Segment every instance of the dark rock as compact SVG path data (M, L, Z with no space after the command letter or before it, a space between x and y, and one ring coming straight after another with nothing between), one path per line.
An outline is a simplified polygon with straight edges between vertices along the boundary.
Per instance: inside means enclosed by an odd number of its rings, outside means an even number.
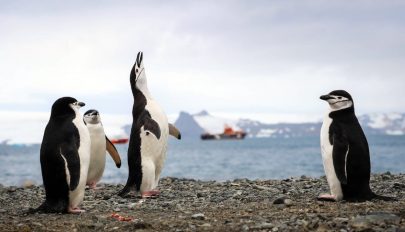
M374 213L367 215L362 216L360 215L357 216L350 221L350 226L357 229L365 229L372 228L373 225L377 225L394 224L396 225L400 223L401 219L400 217L394 214L382 212L377 212L379 213Z
M283 204L287 206L291 206L293 203L294 202L290 199L283 196L284 197L280 197L274 200L273 203L273 204L277 205L279 204Z

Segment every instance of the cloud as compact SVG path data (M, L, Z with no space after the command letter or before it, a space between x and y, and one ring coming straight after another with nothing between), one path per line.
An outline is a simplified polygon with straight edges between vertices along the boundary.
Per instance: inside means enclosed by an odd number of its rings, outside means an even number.
M405 5L402 1L358 1L354 2L313 0L309 1L220 1L191 2L187 1L156 2L122 1L118 4L106 1L98 2L87 1L55 2L49 1L34 3L28 1L0 3L0 27L2 34L0 41L0 81L0 107L4 110L48 111L54 100L65 95L73 96L104 113L130 115L132 104L132 98L129 86L129 72L139 50L144 50L149 87L153 95L171 115L183 110L195 112L204 108L215 112L267 114L316 114L323 111L324 107L317 99L318 95L336 89L347 89L355 96L357 109L362 112L397 111L405 108L402 91L405 53L403 45L405 41L403 22L405 18L402 13Z

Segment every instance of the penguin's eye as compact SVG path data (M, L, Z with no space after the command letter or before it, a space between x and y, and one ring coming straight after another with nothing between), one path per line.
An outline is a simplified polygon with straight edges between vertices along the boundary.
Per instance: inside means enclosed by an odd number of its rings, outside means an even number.
M77 105L77 102L74 102L73 105Z
M138 69L134 70L137 72L135 73L138 73Z
M338 97L338 99L342 99L342 97Z

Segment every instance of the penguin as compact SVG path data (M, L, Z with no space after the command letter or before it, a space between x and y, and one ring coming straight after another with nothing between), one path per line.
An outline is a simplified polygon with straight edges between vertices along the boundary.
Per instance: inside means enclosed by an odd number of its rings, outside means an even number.
M90 159L90 148L91 144L90 135L88 130L79 111L85 104L71 97L62 97L55 101L52 107L50 118L45 130L40 150L40 157L41 169L46 198L44 202L35 210L47 213L78 213L85 212L78 207L83 200Z
M141 193L142 198L154 197L158 196L160 192L157 188L161 172L162 171L166 155L168 136L171 134L180 140L181 134L173 125L169 125L167 117L160 105L153 99L147 85L147 81L143 61L143 53L139 52L130 73L130 83L134 101L132 112L133 120L132 124L128 150L128 161L129 175L125 187L117 194L123 197L134 188L136 191Z
M370 158L368 142L364 133L355 114L354 103L352 96L347 92L343 90L335 90L326 95L320 96L320 99L329 102L329 109L324 118L321 129L320 140L324 170L331 194L320 194L318 200L338 201L342 200L351 201L361 201L370 200L374 198L389 199L389 197L377 196L370 188Z
M105 168L106 156L106 151L108 151L115 163L119 169L121 165L121 160L119 154L117 150L113 144L108 138L105 134L101 120L99 112L96 110L92 109L85 112L84 117L84 122L88 129L90 134L91 142L91 148L90 163L87 178L86 184L92 189L96 189L96 185L102 177Z

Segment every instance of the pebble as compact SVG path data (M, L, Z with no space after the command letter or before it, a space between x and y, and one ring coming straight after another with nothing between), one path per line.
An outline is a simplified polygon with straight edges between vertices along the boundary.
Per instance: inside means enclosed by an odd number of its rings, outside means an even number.
M293 201L291 199L284 197L280 197L276 199L273 202L273 204L277 205L282 204L287 205L285 206L289 206L293 205Z
M217 230L234 231L335 231L343 232L352 231L397 231L405 225L401 212L405 205L403 190L405 181L405 174L384 175L388 180L384 182L381 174L372 174L371 186L377 194L394 196L398 198L398 202L387 202L378 200L358 203L344 202L340 203L332 202L319 202L314 199L321 192L329 191L325 177L318 179L309 177L297 178L291 178L284 180L261 180L253 181L244 179L236 181L219 182L172 178L163 178L159 186L162 192L161 196L156 199L139 200L134 193L125 198L115 195L123 186L108 184L101 190L93 191L87 190L82 208L88 210L84 213L79 215L65 214L23 214L29 208L36 208L45 198L44 186L34 186L30 188L12 187L4 187L0 189L0 228L8 228L12 231L41 230L59 231L64 228L68 231L87 231L91 230L122 231L130 231L147 228L151 231L213 231ZM110 216L115 212L122 217L132 218L132 222L116 220ZM147 220L150 224L146 224L142 221Z
M390 224L394 224L396 225L400 223L401 219L400 217L394 214L382 212L377 212L379 213L374 213L367 215L359 215L357 216L352 220L350 222L351 227L355 228L364 229L371 228L373 224L379 225L383 225L388 223Z
M271 223L269 223L265 222L265 223L258 224L250 228L252 229L261 230L267 229L271 229L275 226Z
M205 215L202 213L196 213L198 214L194 214L190 217L193 219L200 220L205 220Z
M211 224L207 223L205 223L200 226L201 227L211 227Z
M25 188L32 188L36 185L35 184L34 182L30 180L27 180L21 185Z

